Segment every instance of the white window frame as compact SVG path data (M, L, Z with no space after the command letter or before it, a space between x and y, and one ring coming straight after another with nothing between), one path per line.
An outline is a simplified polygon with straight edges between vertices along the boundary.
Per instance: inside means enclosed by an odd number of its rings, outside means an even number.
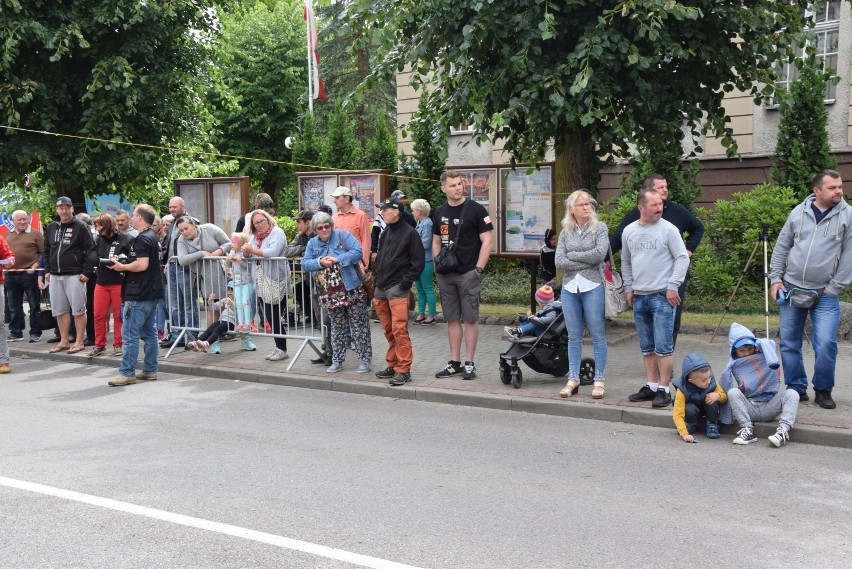
M822 69L826 69L826 62L837 74L838 69L839 53L840 15L842 0L825 0L820 2L818 12L808 8L805 14L813 19L814 25L812 32L815 37L816 47L819 51L815 54L817 59L822 61ZM795 64L788 62L776 64L784 67L778 74L776 85L779 90L789 91L791 83L797 79L797 72ZM833 104L836 100L836 83L828 82L824 99L824 104ZM829 38L832 33L835 37L833 51L827 51ZM834 19L827 19L833 7ZM771 109L778 106L774 99L770 105ZM796 49L800 53L804 50Z

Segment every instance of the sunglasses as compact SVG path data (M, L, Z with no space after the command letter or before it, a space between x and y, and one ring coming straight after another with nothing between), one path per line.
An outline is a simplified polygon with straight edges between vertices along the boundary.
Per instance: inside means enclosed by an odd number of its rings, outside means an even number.
M325 224L321 225L317 225L315 228L316 231L323 231L331 229L331 225L329 224Z

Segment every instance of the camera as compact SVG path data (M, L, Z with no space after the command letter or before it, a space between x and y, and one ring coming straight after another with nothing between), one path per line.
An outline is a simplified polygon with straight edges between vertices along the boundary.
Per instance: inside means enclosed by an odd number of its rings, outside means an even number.
M111 258L99 258L99 265L102 266L109 267L115 264L116 260L119 262L123 263L127 261L127 256L124 254L120 254L115 260Z

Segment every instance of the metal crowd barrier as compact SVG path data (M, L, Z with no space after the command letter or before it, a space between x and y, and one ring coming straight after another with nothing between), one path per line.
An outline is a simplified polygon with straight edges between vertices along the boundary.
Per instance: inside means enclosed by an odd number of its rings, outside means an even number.
M266 257L262 259L249 257L242 260L242 265L249 264L254 293L248 300L252 321L257 327L257 332L251 332L250 337L286 338L300 343L294 353L289 348L290 362L286 370L291 370L307 346L311 347L317 355L324 355L320 346L330 337L330 325L324 311L312 293L311 274L302 271L300 260L281 257ZM167 319L173 343L164 357L169 358L180 340L196 337L221 316L221 311L212 309L208 301L211 293L216 295L216 301L226 297L228 282L232 280L232 270L227 265L225 256L208 256L191 265L180 266L177 256L172 256L165 267L166 284L165 289L167 312ZM279 275L281 263L286 263L289 276L283 289L284 296L278 303L270 304L263 301L258 293L258 281L263 271L269 271L273 275ZM271 314L266 314L267 308L271 308Z

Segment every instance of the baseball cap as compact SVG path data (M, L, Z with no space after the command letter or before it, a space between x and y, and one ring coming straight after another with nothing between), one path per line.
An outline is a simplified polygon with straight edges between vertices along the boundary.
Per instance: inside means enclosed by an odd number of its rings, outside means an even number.
M390 199L396 200L397 201L405 199L406 197L403 191L401 190L396 190L390 195Z
M347 196L353 196L352 192L350 188L339 186L335 190L331 195L332 197Z
M298 213L299 214L292 219L297 220L302 220L307 221L311 220L314 214L315 213L309 210L303 210Z
M383 209L392 208L396 210L401 210L402 206L395 200L391 198L389 198L376 205L377 208Z
M738 340L734 343L734 348L738 348L742 347L746 345L753 345L757 344L755 338L750 338L746 337L748 338L742 338Z
M70 198L63 196L58 198L56 202L56 206L65 205L69 206L73 206L73 204Z
M331 215L333 214L333 210L332 209L329 205L325 204L322 204L318 206L318 211L321 212Z

